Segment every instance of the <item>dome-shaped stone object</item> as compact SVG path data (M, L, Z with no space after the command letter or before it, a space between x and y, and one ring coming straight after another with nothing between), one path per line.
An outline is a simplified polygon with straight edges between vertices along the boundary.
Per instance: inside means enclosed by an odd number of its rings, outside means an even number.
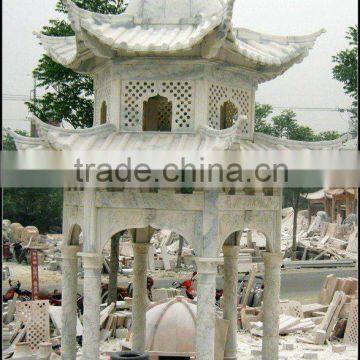
M167 299L164 301L156 304L147 311L146 317L147 321L146 326L146 349L149 351L157 351L173 353L176 352L182 352L186 353L195 351L196 313L197 305L183 297L177 297L172 299Z
M196 343L196 325L197 305L191 300L181 296L164 300L156 303L150 306L146 314L146 351L156 353L177 356L195 353ZM222 359L223 357L225 343L228 324L227 320L217 318L216 323L216 359Z

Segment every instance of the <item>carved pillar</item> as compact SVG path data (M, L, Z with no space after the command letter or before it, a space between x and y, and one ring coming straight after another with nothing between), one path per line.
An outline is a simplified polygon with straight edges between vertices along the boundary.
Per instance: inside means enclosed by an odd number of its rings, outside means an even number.
M99 325L100 319L101 291L101 272L103 260L103 256L95 253L80 253L79 255L83 257L84 279L84 303L83 326L83 352L82 359L87 360L99 360L100 333L100 329Z
M237 294L238 272L239 246L223 245L224 263L224 294L223 292L224 301L223 318L229 321L229 326L225 348L225 354L224 358L229 360L232 359L236 360L237 348Z
M145 351L146 325L146 311L148 303L147 284L147 268L148 254L150 243L133 243L134 256L133 271L133 290L132 313L132 349L141 352Z
M282 255L278 253L265 253L263 256L265 267L264 293L263 296L263 329L262 352L262 360L278 360L279 330L279 307L281 267L282 261Z
M197 258L196 261L198 275L197 294L197 313L196 336L196 360L211 360L215 359L215 303L216 279L218 259L210 258Z
M77 273L78 269L77 264L78 261L77 254L80 248L79 246L64 246L61 248L62 256L62 325L61 348L61 358L68 360L75 360L77 351L76 338L77 308Z

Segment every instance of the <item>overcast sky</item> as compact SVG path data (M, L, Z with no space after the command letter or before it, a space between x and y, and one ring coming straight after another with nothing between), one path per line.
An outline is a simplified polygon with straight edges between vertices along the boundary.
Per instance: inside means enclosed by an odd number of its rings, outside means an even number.
M303 35L325 28L328 32L322 35L309 55L301 64L297 64L283 75L267 83L260 85L256 97L257 102L272 104L277 107L316 107L327 108L348 107L352 101L343 92L341 84L332 79L331 69L332 67L331 56L348 45L344 35L348 27L357 23L357 0L236 0L233 19L234 25L266 33L282 35ZM54 10L57 0L3 0L3 94L29 95L33 85L31 73L42 53L42 49L31 31L38 30L52 18L58 16ZM316 130L333 130L344 131L348 128L347 115L336 112L298 111L298 120ZM28 129L29 125L23 121L28 111L21 101L3 101L3 117L5 126Z

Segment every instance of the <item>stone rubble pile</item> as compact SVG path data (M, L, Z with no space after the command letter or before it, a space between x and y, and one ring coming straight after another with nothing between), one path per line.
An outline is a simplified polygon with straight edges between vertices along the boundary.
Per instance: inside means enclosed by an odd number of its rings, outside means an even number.
M55 270L60 270L60 266L61 252L59 247L62 239L62 235L54 234L48 234L44 235L40 234L38 229L34 226L28 226L24 227L19 223L12 223L8 220L3 220L2 222L3 236L2 234L3 246L7 249L7 254L4 256L6 260L14 259L19 263L30 264L30 249L36 249L37 251L39 265L44 265L46 269L57 271Z
M329 345L334 353L341 353L345 351L347 346L351 346L358 343L358 280L354 278L339 278L333 275L328 275L319 294L318 303L303 305L299 302L286 300L280 302L279 334L283 336L279 340L285 339L289 335L295 336L295 343L288 343L284 343L283 350L294 350L296 343L306 344L306 346L321 352L326 350ZM238 325L239 331L248 333L255 339L262 336L263 323L262 322L262 307L253 307L242 304L238 306ZM255 356L258 354L252 348L251 354Z
M301 358L316 358L330 346L333 354L343 354L358 341L358 280L354 278L340 278L333 275L328 275L322 287L317 303L302 305L299 301L285 300L280 302L279 334L281 335L282 351L291 357L291 352L298 351L299 346L308 350L302 352ZM3 359L59 359L61 339L61 320L62 306L52 306L48 300L20 301L15 293L13 299L3 304ZM298 231L298 255L304 260L319 259L343 259L353 250L357 231L357 218L351 215L342 225L333 223L320 211L308 227L306 214L300 211ZM257 275L262 272L261 264L254 264L251 259L261 256L261 248L254 239L254 232L245 231L242 235L242 239L248 247L243 249L241 264L246 263L245 258L249 260L247 272L243 279L238 295L238 331L251 337L248 344L252 344L262 337L263 327L263 286L262 277ZM36 227L24 227L20 224L3 220L3 241L13 248L15 244L20 245L23 252L22 259L27 259L26 252L32 248L37 249L42 264L50 270L60 271L60 251L61 235L40 235ZM107 358L109 351L115 341L129 342L131 333L132 310L132 299L126 296L123 301L118 301L109 305L105 303L101 305L99 326L101 335L102 358ZM180 241L180 237L169 231L157 231L151 239L153 264L148 270L176 268ZM133 258L130 233L126 231L120 244L119 259L122 266L120 270L123 274L130 274ZM180 296L181 290L173 288L152 289L152 304ZM291 243L292 215L289 211L283 219L283 240ZM79 308L77 322L78 357L81 358L82 321L82 313ZM188 268L184 259L193 257L193 248L184 242L182 249L182 269ZM249 352L255 358L261 355L261 347L250 345ZM105 248L104 271L109 265L109 248ZM223 299L218 304L217 312L221 314ZM221 263L218 268L221 274ZM287 359L282 354L280 358Z
M357 216L351 213L342 224L329 222L331 221L325 212L319 211L309 226L307 219L307 210L299 212L298 217L296 260L304 261L329 260L341 261L342 260L357 260L358 243L357 240L358 233ZM292 241L293 231L292 227L293 221L293 212L288 212L282 222L282 249L284 252L284 258L289 260L292 256ZM337 264L345 265L340 262Z
M180 236L173 232L166 230L156 230L153 235L150 242L151 246L149 252L149 260L148 262L150 271L161 270L172 270L177 268L178 256L180 245ZM130 275L134 258L132 243L132 237L130 231L125 231L121 238L119 249L120 273L126 275ZM192 258L194 254L192 247L184 241L180 257L180 269L193 267L195 264ZM105 256L104 265L105 269L109 272L110 255L110 241L105 246L103 252L104 258Z

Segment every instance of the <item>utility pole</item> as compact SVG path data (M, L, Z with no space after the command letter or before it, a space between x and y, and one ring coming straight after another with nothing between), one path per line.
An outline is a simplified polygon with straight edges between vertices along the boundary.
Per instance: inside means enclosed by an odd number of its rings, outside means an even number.
M33 90L30 91L30 98L32 97L33 102L34 104L34 108L36 108L37 100L37 87L36 78L34 78L34 85ZM30 133L31 137L38 137L38 135L36 129L35 123L32 121L31 120L30 129Z

